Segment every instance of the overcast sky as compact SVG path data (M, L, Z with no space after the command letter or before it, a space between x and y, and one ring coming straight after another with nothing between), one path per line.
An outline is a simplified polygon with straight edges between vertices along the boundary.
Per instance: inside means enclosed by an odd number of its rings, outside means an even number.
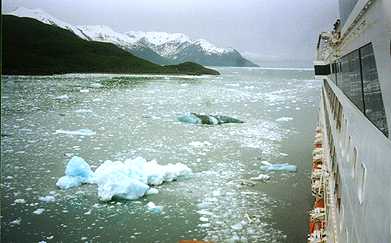
M84 25L107 25L118 31L123 32L131 30L177 32L185 33L192 38L204 38L220 47L233 47L249 58L256 61L268 61L297 60L303 62L311 63L314 55L314 49L319 32L329 30L338 16L338 7L337 0L118 0L114 1L100 0L2 0L2 12L12 11L19 6L30 8L39 8L71 24Z

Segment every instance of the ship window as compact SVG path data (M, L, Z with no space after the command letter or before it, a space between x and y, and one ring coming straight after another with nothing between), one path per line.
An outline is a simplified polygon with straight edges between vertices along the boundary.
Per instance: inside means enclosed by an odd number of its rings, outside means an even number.
M339 166L337 165L335 170L334 173L335 186L334 191L335 196L338 210L339 213L341 209L341 179L340 175Z
M362 111L364 111L362 92L361 76L360 63L359 51L355 50L342 58L342 67L343 71L342 78L342 82L338 83L341 89L350 100Z
M315 74L316 75L329 75L330 73L330 65L328 64L324 65L316 65L314 66Z
M358 190L358 197L361 205L364 199L365 188L366 180L366 168L364 164L362 162L361 164L359 173Z
M357 150L355 147L353 150L352 165L353 163L352 170L352 176L354 177L356 172L357 156Z
M383 100L377 73L375 58L373 51L372 44L368 44L360 49L362 70L363 86L364 93L365 113L368 119L380 130L388 137L388 133L387 122L384 107Z

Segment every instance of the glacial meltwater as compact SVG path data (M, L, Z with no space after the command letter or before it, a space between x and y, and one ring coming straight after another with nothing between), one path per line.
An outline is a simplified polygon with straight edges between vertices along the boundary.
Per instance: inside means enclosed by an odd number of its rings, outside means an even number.
M308 211L311 205L310 176L312 143L319 101L320 82L313 79L313 71L292 69L237 68L219 68L221 76L179 76L76 74L48 76L3 76L1 82L1 242L176 242L187 239L195 239L220 242L305 242L308 225ZM106 202L99 200L96 184L87 184L66 190L56 188L56 181L64 175L66 165L72 156L82 157L94 170L106 160L119 161L141 157L149 161L155 159L159 164L182 163L192 170L192 176L156 186L158 193L147 195L136 200L114 200ZM181 123L177 118L190 113L231 116L245 122L214 125ZM260 170L264 163L287 163L298 166L296 172ZM260 174L270 175L270 180L252 180Z

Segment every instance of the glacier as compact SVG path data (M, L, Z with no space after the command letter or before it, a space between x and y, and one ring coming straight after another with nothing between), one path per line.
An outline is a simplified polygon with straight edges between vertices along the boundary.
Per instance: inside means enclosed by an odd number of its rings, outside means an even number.
M158 193L158 190L151 187L159 185L165 182L169 182L181 178L189 178L192 174L192 169L181 163L162 165L153 160L148 162L143 157L138 157L134 159L127 159L123 162L119 161L112 161L108 160L104 162L93 172L90 168L89 164L82 158L75 156L70 159L66 167L65 175L58 180L56 184L60 189L67 189L80 186L81 184L88 183L96 184L98 187L98 196L101 201L109 201L117 198L131 200L137 199L145 195Z

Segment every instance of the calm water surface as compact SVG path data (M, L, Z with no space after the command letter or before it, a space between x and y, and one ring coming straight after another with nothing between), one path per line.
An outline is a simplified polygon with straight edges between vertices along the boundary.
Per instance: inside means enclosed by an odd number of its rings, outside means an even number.
M318 81L313 80L313 72L309 70L284 70L253 68L220 68L222 76L171 76L78 74L43 77L19 76L3 76L1 83L1 160L2 164L1 242L76 242L80 241L97 242L176 242L181 239L201 239L225 242L305 242L308 218L307 212L311 205L310 178L310 168L313 134L317 119L320 85ZM56 188L55 183L63 174L67 162L72 155L82 156L94 169L106 160L123 160L140 156L148 160L155 159L161 164L181 162L189 166L195 174L189 179L159 185L159 194L146 196L136 201L116 201L105 203L98 201L96 185L87 185L64 191ZM227 115L243 120L244 124L228 124L215 126L183 124L175 119L186 112ZM287 162L298 166L297 173L269 173L272 179L266 183L258 182L254 185L248 182L249 178L260 174L260 160L266 160L272 163ZM59 134L55 130L91 129L96 135L87 136ZM160 214L149 212L145 205L151 201L164 208ZM55 202L42 202L38 197L55 195Z

